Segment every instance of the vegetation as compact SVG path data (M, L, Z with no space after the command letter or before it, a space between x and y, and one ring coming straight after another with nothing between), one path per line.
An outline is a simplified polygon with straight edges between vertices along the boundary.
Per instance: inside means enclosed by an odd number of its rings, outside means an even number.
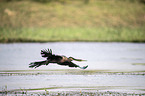
M95 91L91 88L89 89L89 86L87 89L91 90L90 92L84 92L84 90L76 91L60 91L56 92L46 91L50 89L48 88L44 89L46 88L31 89L25 89L20 91L18 88L18 90L14 90L5 92L6 91L2 92L0 90L0 94L3 96L4 95L11 95L15 96L20 95L24 96L22 95L26 96L24 95L29 96L29 95L32 96L48 96L46 95L51 96L103 96L101 95L106 96L111 96L109 95L113 96L111 95L116 96L144 96L145 94L145 93L135 93L131 92L133 93L121 92L105 91ZM109 86L109 88L113 88L113 86ZM137 89L143 91L145 90L143 88L143 90L141 89ZM33 91L31 92L26 92L28 91ZM104 87L99 87L102 88ZM34 92L37 91L39 92Z
M112 41L119 42L145 42L145 11L144 0L87 0L49 0L6 0L10 2L0 0L0 42L32 42L65 41L99 41L99 42L103 41L108 42Z

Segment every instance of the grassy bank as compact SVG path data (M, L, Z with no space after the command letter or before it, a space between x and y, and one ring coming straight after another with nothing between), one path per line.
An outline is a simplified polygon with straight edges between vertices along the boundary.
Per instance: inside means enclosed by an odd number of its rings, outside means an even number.
M0 4L0 42L36 42L59 41L97 41L108 42L112 41L119 42L145 42L145 8L144 3L141 3L140 0L132 0L134 1L128 0L91 0L87 3L82 2L82 0L68 1L70 0L61 0L64 2L36 2L36 0L23 0L19 1L17 0L13 1L13 0L9 2L5 2L1 1Z
M144 29L138 28L140 29L134 28L136 29L126 28L29 28L11 29L3 29L2 27L1 31L0 36L1 34L0 41L3 42L44 42L51 41L49 42L62 41L91 41L96 42L94 41L101 42L108 42L112 41L117 42L145 42L145 33Z

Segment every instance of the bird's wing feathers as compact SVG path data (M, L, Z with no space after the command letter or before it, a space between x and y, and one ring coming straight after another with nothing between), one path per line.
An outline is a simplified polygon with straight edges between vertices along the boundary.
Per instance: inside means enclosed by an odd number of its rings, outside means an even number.
M42 57L47 57L52 56L52 50L50 49L46 50L46 49L42 50L41 49L41 53Z

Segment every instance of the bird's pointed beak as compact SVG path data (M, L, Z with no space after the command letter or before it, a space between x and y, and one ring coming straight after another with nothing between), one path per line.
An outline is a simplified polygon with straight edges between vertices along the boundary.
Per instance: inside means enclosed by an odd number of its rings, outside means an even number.
M86 60L80 60L83 61L88 61Z
M73 59L76 61L86 61L88 60L77 59Z

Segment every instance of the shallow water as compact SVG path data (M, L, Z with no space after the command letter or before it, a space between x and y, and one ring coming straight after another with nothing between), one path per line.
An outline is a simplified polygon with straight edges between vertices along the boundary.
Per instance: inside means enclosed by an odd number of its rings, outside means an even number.
M23 76L1 76L0 81L4 83L1 83L1 86L3 86L7 85L7 89L9 90L14 89L27 89L31 88L35 89L44 88L48 89L52 91L69 90L87 90L85 91L92 90L112 90L129 91L134 90L134 91L145 88L145 76L139 75L27 75Z
M93 43L87 42L89 43L81 42L57 42L53 43L18 43L4 44L0 44L0 91L4 90L7 85L7 90L22 89L32 89L37 90L43 88L45 88L50 91L68 91L72 90L79 91L77 90L90 91L109 91L126 92L145 93L145 54L145 43L97 43L93 42ZM67 57L71 56L75 58L79 58L87 60L87 62L73 62L81 66L89 65L89 66L85 71L77 68L70 68L66 66L62 66L55 64L50 64L47 66L42 66L37 69L31 69L28 67L30 62L42 60L45 60L45 58L42 58L40 54L40 49L51 48L54 54L58 54L67 56ZM115 73L120 71L119 75ZM112 72L112 74L109 73Z

